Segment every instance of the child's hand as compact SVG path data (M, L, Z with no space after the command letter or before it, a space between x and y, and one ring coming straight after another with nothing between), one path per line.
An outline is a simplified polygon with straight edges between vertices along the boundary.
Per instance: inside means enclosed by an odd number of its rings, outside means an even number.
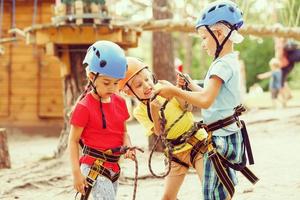
M177 75L176 86L181 88L185 86L187 84L189 88L189 84L192 83L192 80L188 74L183 74L185 75L177 73Z
M162 87L161 88L156 90L155 93L155 94L159 94L158 95L163 97L169 100L176 96L176 92L180 89L176 87L172 85L172 86L166 84L160 81L158 82L162 84Z
M264 78L262 74L258 74L256 77L261 80L261 79L265 79Z
M136 154L136 153L135 149L128 149L124 155L124 158L127 159L135 160Z
M74 189L78 192L79 192L84 195L85 195L85 187L89 185L88 184L86 180L85 176L83 176L81 172L77 172L79 173L74 174L73 179L74 177L73 182Z
M156 99L155 99L150 102L150 106L151 110L156 110L156 111L160 109L161 105L160 102Z

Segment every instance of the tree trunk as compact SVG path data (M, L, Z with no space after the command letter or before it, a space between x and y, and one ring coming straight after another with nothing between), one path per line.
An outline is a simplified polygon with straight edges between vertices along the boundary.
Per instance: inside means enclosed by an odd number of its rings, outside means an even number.
M69 122L72 108L77 99L80 95L84 89L84 85L87 83L85 70L82 65L83 60L86 52L87 46L82 46L74 47L70 46L63 50L67 52L61 59L66 66L71 66L70 72L66 73L64 76L63 86L64 92L63 97L64 95L64 126L61 132L59 142L57 149L55 153L55 157L60 157L67 148L69 132L70 130L70 126ZM69 48L70 50L72 52L69 52Z
M170 33L160 32L153 32L153 49L152 47L153 55L153 71L156 76L158 80L167 80L175 84L176 79L174 67L173 45L172 36ZM172 13L169 12L169 9L159 9L163 7L165 8L168 7L168 0L153 0L153 15L154 19L161 19L172 18ZM148 147L151 149L156 138L153 133L152 135L154 136L150 136L148 141L149 143ZM159 151L163 151L163 146L160 142L155 150Z
M7 140L6 129L2 128L0 130L0 169L6 168L10 168L11 166L10 158L8 149Z
M189 74L191 73L191 69L193 56L192 47L192 36L191 38L188 34L184 33L183 36L184 45L185 55L183 65L183 72Z

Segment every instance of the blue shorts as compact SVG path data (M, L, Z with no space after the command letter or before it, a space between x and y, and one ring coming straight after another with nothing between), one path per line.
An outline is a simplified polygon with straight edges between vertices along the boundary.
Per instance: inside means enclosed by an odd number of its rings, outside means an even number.
M239 163L242 161L242 157L244 150L243 139L240 131L236 133L228 136L213 136L212 140L213 140L214 145L219 153L229 160L230 162L235 163ZM208 152L204 156L204 167L203 190L203 195L205 200L225 200L227 197L227 192L225 188L220 181L214 169L213 165L211 161L208 157ZM232 181L236 186L237 180L236 174L234 170L228 167L227 171Z
M118 186L118 181L112 183L112 181L107 178L103 176L99 175L94 186L93 187L91 191L91 195L93 196L93 200L115 200ZM80 168L83 175L86 176L88 175L90 169L90 165L84 164L82 164ZM112 175L115 172L111 171Z

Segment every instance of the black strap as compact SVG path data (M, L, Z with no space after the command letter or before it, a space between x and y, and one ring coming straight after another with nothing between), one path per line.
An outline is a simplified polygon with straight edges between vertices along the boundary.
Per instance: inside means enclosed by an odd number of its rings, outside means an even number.
M101 159L107 162L117 163L119 161L120 155L112 155L112 153L114 153L120 148L110 149L106 151L105 152L94 149L89 147L85 145L82 150L83 154L85 154L95 158ZM110 153L105 153L108 152Z
M208 155L212 162L216 173L219 179L224 186L230 196L229 200L230 199L233 197L235 190L234 185L231 180L226 170L222 164L222 163L218 155L218 154L215 149L209 152L208 151Z
M81 196L80 200L88 200L88 198L90 194L92 187L93 186L88 185L90 186L85 187L85 195L81 195Z
M171 158L172 161L177 163L183 166L184 167L189 168L189 165L186 163L182 161L173 155Z
M246 158L243 158L243 161L241 163L235 164L234 164L230 162L220 154L218 152L217 154L218 156L221 161L223 166L231 168L237 171L239 171L253 184L255 184L259 179L251 172L249 168L246 167Z
M167 139L167 141L171 143L173 146L180 145L187 142L189 138L193 137L198 131L200 129L205 127L205 123L204 125L203 121L199 121L201 122L194 122L193 126L187 131L178 137L174 139Z
M204 140L200 140L193 146L191 151L190 154L190 161L192 164L195 169L195 159L196 157L199 153L204 154L207 150L207 143L205 139Z
M247 152L248 161L250 165L254 164L254 160L253 156L250 142L248 134L245 123L243 120L241 120L242 128L241 130L244 144Z
M216 43L216 47L215 58L213 59L217 59L223 48L225 44L231 35L232 33L235 29L235 28L230 25L231 24L225 23L223 24L230 26L230 31L226 37L224 39L221 44L219 42L212 30L211 30L207 24L205 27L210 34L212 36Z
M152 123L153 121L153 119L151 114L150 101L147 101L146 105L147 109L147 113L148 117Z
M212 123L204 127L207 132L212 132L214 131L222 128L232 124L234 123L238 123L240 122L238 117L246 110L242 105L240 105L234 108L234 114L230 116L225 118ZM240 126L239 123L238 125Z

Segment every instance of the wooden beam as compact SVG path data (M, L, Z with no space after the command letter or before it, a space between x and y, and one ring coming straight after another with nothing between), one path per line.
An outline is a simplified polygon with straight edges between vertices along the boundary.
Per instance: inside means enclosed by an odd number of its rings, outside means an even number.
M40 26L27 30L27 34L29 34L31 38L35 38L30 42L34 42L38 45L44 45L48 43L52 43L56 45L76 45L89 44L93 43L98 40L109 40L119 44L124 48L136 47L138 42L138 38L140 35L140 31L133 30L127 27L117 27L104 25L100 26L94 25L96 26L87 25L77 26L73 25L55 26Z
M12 37L8 38L1 38L0 40L0 44L5 43L14 42L18 40L16 37Z
M196 33L195 27L195 23L187 20L175 21L171 19L166 19L162 20L153 20L141 21L132 23L124 24L124 26L133 27L138 27L146 31L151 31L174 32L179 32ZM292 38L300 41L300 27L281 27L273 25L274 26L256 25L245 25L240 29L240 33L244 35L251 35L261 37L277 37Z

